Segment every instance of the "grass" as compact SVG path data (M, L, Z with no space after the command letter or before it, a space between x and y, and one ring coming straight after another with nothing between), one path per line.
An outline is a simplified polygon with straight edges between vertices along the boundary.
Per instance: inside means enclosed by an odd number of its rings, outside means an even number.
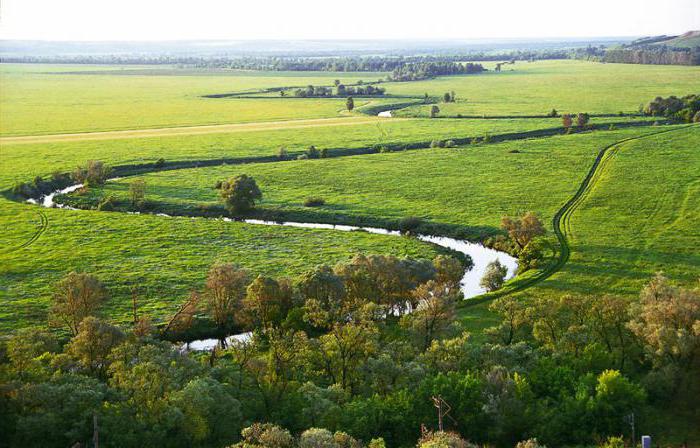
M336 116L345 109L345 99L271 99L263 101L252 99L205 99L201 95L222 92L251 90L282 85L332 84L335 78L350 82L362 79L373 80L382 75L377 73L279 72L231 72L225 74L202 71L174 77L174 69L146 70L131 69L128 76L115 74L114 68L104 70L73 66L2 64L0 68L0 82L4 86L0 93L0 135L28 135L125 129L137 129L208 124L234 123L328 117Z
M273 155L283 145L293 155L314 144L317 148L358 148L511 133L558 127L560 118L374 120L366 116L346 125L343 99L202 99L200 95L287 85L331 84L333 80L375 79L377 74L296 73L181 70L159 67L0 65L0 135L9 136L255 122L211 131L201 127L186 136L181 128L176 135L131 132L101 140L46 141L47 136L24 144L1 139L0 189L58 170L66 172L89 159L99 159L113 165L143 163L165 158L168 162ZM469 230L476 239L495 232L501 215L535 210L548 220L575 190L599 149L615 140L657 130L651 127L462 147L267 164L203 168L147 174L148 198L175 209L216 203L213 181L242 171L257 177L265 195L263 209L317 219L351 220L360 217L390 221L411 215ZM70 269L86 269L101 275L114 292L106 313L121 322L129 317L128 285L138 283L148 288L143 305L157 316L165 316L190 288L200 286L207 268L215 259L239 262L257 272L289 276L322 262L333 263L357 251L432 257L436 248L412 240L355 233L260 227L200 219L166 218L109 213L45 210L49 225L34 244L16 251L40 229L40 209L0 198L0 274L1 332L44 321L52 283ZM440 106L443 114L540 115L552 109L602 113L634 112L640 104L658 95L685 94L698 89L698 67L653 67L562 61L515 64L514 71L438 79L411 83L386 83L389 92L398 95L436 95L455 89L460 103ZM668 260L681 260L673 274L684 284L697 274L689 251L699 239L697 233L682 224L696 221L670 219L673 207L661 208L652 230L663 236L664 246L649 236L644 244L659 254L648 264L633 239L620 238L620 249L631 275L610 269L609 278L598 284L592 275L602 258L612 259L616 228L626 223L588 215L583 207L572 219L574 252L569 270L542 284L531 293L559 293L594 284L593 292L635 294L642 277ZM483 306L464 309L463 316L475 335L493 319ZM697 160L687 155L672 159L683 182L696 176ZM694 183L668 200L687 204L683 210L696 217ZM675 191L670 169L652 188ZM301 120L341 116L339 123L305 126ZM302 204L308 196L323 196L327 204L309 209ZM642 119L627 117L593 117L592 123L610 123ZM652 189L639 198L639 214L649 211L641 205L660 193ZM107 190L122 195L129 180L107 185ZM395 99L356 101L357 107L383 105ZM620 207L625 196L600 197L599 201ZM636 185L632 161L623 185ZM666 158L649 160L649 169L668 166ZM407 109L407 115L420 113L421 107ZM691 133L686 146L698 146ZM632 212L625 219L644 220Z
M662 66L627 64L605 64L583 61L563 60L555 61L518 62L514 65L505 65L500 73L490 71L479 75L443 77L425 81L387 84L387 88L392 94L421 95L426 92L436 97L454 89L457 97L457 103L440 103L441 115L453 116L459 113L466 115L545 115L554 108L561 112L616 113L620 112L635 113L641 104L645 104L657 96L684 95L700 90L700 67ZM399 116L429 116L431 105L411 107L401 111Z
M399 256L432 258L439 252L436 247L408 238L373 235L362 232L344 232L268 227L203 219L177 218L168 219L155 216L140 216L117 213L44 209L49 221L48 228L37 242L22 249L0 254L0 303L4 304L0 313L0 332L45 322L52 284L73 269L92 272L105 282L113 295L104 312L116 321L129 323L129 287L136 285L143 289L143 310L159 319L173 312L191 289L202 287L209 266L216 261L237 263L257 273L279 276L294 276L318 264L334 264L356 253L387 253ZM37 228L38 217L36 208L5 201L1 220L7 224L22 223L21 229ZM13 230L9 236L15 241L28 237L27 232Z
M572 257L563 270L534 290L551 294L571 293L586 294L597 292L629 296L636 296L641 288L656 272L663 271L671 279L686 286L695 286L700 278L700 256L697 250L697 243L700 239L700 157L697 149L700 144L700 128L696 126L669 134L652 136L622 144L602 172L599 179L572 217L569 238L572 248Z

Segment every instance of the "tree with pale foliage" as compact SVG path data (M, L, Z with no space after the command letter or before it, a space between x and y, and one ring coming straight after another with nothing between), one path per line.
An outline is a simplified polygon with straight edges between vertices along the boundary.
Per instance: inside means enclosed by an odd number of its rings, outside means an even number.
M432 280L417 287L414 292L418 305L415 311L402 317L401 324L410 330L418 339L423 351L429 347L434 340L446 334L455 322L457 293L449 288L445 284L436 282Z
M462 438L458 433L454 432L435 431L437 432L428 431L422 435L417 444L417 448L477 448L477 445L471 443Z
M690 290L673 286L660 272L652 280L642 291L638 302L632 305L631 312L632 319L629 323L630 330L643 342L646 353L657 366L673 364L683 368L690 367L700 354L700 295L697 290Z
M229 263L224 264L215 264L211 267L206 281L204 294L206 299L210 316L220 330L222 338L231 330L236 321L238 311L240 308L242 299L246 296L246 289L250 282L249 274L246 270L236 265Z
M573 119L571 115L569 114L566 114L562 115L562 124L563 126L567 131L572 127L573 123Z
M507 267L501 264L499 260L495 260L487 265L485 273L480 282L480 286L490 292L494 291L501 288L505 281L505 278L507 274Z
M507 232L511 239L518 247L520 251L531 241L536 237L544 235L546 231L541 221L535 213L531 212L527 212L520 218L512 218L508 216L503 216L501 220L501 228Z
M99 307L108 297L107 290L95 275L84 273L71 272L56 285L51 310L52 319L65 325L73 336L78 334L79 326L83 319L95 313Z

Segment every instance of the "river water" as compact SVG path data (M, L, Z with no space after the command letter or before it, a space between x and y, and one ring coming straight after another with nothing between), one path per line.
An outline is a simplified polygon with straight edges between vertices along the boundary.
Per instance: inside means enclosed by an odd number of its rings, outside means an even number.
M515 274L518 266L517 259L506 253L494 250L477 243L445 237L418 234L417 239L459 252L470 257L473 262L473 268L465 272L460 284L465 300L482 294L486 292L479 284L489 263L497 260L508 269L506 279L512 278ZM256 225L282 226L312 229L324 229L336 231L364 231L368 233L401 237L401 233L397 231L373 227L364 227L318 223L284 222L267 221L252 219L246 219L244 223ZM78 184L63 189L42 197L39 201L33 200L27 201L47 207L70 208L54 203L55 194L66 194L81 188L83 184ZM218 339L204 339L190 342L183 347L189 350L210 350L218 344ZM251 337L251 333L241 333L243 334L229 336L229 340L247 340ZM229 218L202 218L206 219L221 219L228 222L234 221ZM169 215L158 212L157 216L172 217Z

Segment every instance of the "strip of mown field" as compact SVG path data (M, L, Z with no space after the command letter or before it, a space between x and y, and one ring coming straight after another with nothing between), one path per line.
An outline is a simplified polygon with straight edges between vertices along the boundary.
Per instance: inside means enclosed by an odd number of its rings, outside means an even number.
M88 160L102 160L112 165L151 163L163 157L167 162L248 157L271 156L277 154L280 147L284 147L292 154L299 154L313 144L318 149L378 147L385 145L397 145L460 138L470 138L557 128L562 125L559 118L545 119L528 119L478 120L474 119L400 120L385 119L374 122L340 126L333 126L323 122L318 126L295 128L282 127L277 129L263 126L259 129L245 127L226 133L216 133L200 135L178 135L166 137L130 138L100 141L83 140L40 143L2 144L3 164L0 168L0 186L30 180L36 175L46 176L55 171L69 171ZM650 122L650 117L609 117L591 119L591 124L606 126L611 123L626 122Z
M159 127L329 117L336 116L345 109L345 99L284 99L260 101L253 99L242 99L234 101L206 99L200 96L215 92L241 91L288 85L331 85L336 78L351 83L361 79L374 80L383 75L374 73L284 72L231 72L227 74L189 71L183 76L172 76L179 71L174 68L146 71L130 70L128 76L120 76L113 66L107 71L99 69L88 73L80 66L59 66L28 64L1 64L0 69L0 81L3 86L0 95L0 135L30 135L56 133L153 128Z

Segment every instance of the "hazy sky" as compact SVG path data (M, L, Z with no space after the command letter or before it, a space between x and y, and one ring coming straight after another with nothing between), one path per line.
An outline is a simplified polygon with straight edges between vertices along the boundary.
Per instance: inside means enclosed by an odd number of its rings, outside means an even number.
M700 0L427 0L358 0L340 1L318 0L0 0L0 39L85 40L256 39L288 39L452 38L629 36L638 35L675 34L700 27Z

